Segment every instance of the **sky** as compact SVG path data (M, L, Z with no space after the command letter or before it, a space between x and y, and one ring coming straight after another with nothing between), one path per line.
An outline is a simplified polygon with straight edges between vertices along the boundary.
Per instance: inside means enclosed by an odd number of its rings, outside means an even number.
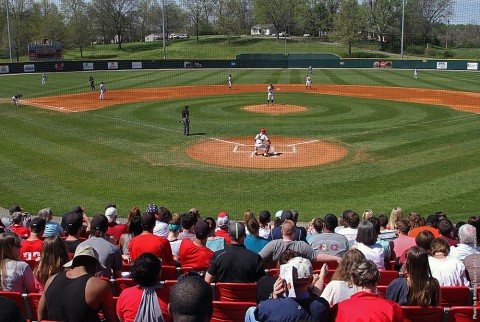
M455 0L454 9L454 15L450 19L450 24L480 24L480 0Z

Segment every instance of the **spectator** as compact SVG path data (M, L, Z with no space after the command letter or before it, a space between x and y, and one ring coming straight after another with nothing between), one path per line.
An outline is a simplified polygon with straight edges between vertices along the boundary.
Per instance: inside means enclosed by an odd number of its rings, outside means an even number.
M35 289L33 273L31 267L23 261L19 260L21 241L17 234L10 232L0 233L0 270L1 274L0 279L0 290L23 293L29 293L38 291Z
M149 252L162 259L162 264L171 266L175 265L170 244L167 238L153 235L153 229L155 225L156 219L153 214L147 212L141 216L141 222L143 230L141 234L131 239L128 247L129 249L131 259L135 260L143 253Z
M131 239L141 234L143 231L141 223L141 218L140 216L137 216L133 217L129 224L129 228L128 233L124 234L121 235L119 243L119 247L122 253L122 258L125 262L130 260L130 254L128 249Z
M408 252L406 257L405 268L406 277L397 278L389 284L386 293L385 298L393 301L402 306L418 306L427 307L440 305L440 286L438 281L432 276L429 264L428 256L428 252L424 249L418 246L413 246Z
M230 223L228 214L224 212L220 212L217 216L217 225L218 227L215 232L215 236L224 238L227 244L231 244L231 240L229 235L228 228Z
M195 225L194 228L195 239L192 242L190 239L186 239L182 240L180 247L180 263L182 267L190 267L194 270L199 271L205 271L209 268L211 259L214 254L215 253L206 247L207 240L210 230L208 223L202 220L198 220Z
M459 259L449 256L450 247L444 239L437 238L432 241L431 248L431 256L428 258L432 276L436 278L441 286L469 286L470 284L466 276L464 264Z
M419 247L423 248L424 249L429 253L430 253L430 248L432 244L432 242L435 238L432 232L428 230L422 230L415 238L415 244ZM407 258L407 254L410 249L406 249L400 257L398 264L404 264Z
M172 214L167 207L160 207L159 211L158 212L158 218L155 225L153 233L155 235L163 237L167 237L168 235L168 225L172 218ZM198 215L194 212L190 212L196 216Z
M402 219L398 221L394 225L395 232L398 237L393 241L393 253L392 257L395 258L399 257L406 251L412 247L416 245L414 237L407 236L410 229L410 224L406 219Z
M243 221L244 224L246 228L249 220L255 218L255 217L254 213L250 210L247 210L244 212ZM250 232L249 232L247 228L246 232L247 236L248 236Z
M356 239L357 243L351 247L356 248L362 252L365 256L367 260L370 260L374 262L379 270L385 270L385 255L383 247L377 241L377 233L373 224L369 221L362 221L358 227L358 231Z
M67 217L66 222L66 230L68 235L65 240L65 242L67 249L70 254L74 254L76 249L78 245L82 243L84 239L80 237L82 233L83 229L83 216L78 213L72 213Z
M197 222L198 218L195 214L190 213L186 213L181 215L181 223L183 231L179 234L178 238L179 240L188 239L193 240L195 239L195 235L193 231L194 229L195 223Z
M333 214L327 214L323 221L323 226L320 233L311 237L308 242L312 247L316 254L324 254L341 257L349 248L349 244L347 238L343 235L335 233L335 229L338 225L338 221L337 217ZM316 224L314 223L317 232L319 228L319 223Z
M284 210L280 210L276 212L275 215L273 223L271 221L270 224L270 231L269 236L271 236L271 231L275 228L281 226L282 223L281 218L283 211ZM269 237L265 237L268 239L269 239Z
M182 240L179 240L178 237L180 233L182 227L181 224L181 217L183 217L179 214L175 213L176 214L173 214L168 226L168 230L169 232L167 238L169 240L174 260L178 262L179 261L179 257L180 247Z
M123 267L122 262L122 258L120 250L118 247L106 240L106 232L108 228L108 220L106 216L102 215L96 215L91 222L91 237L79 244L77 248L83 246L89 246L94 248L98 253L100 262L104 267L101 272L97 272L97 276L109 278L117 278L121 277L121 272Z
M437 228L438 218L436 215L429 215L426 220L424 224L425 225L417 226L416 228L412 228L409 233L409 237L410 236L415 238L418 234L420 232L424 230L428 230L432 232L436 238L440 237L440 234ZM412 216L421 216L417 214L416 214L412 214ZM412 218L412 221L416 221L418 219Z
M258 217L258 221L260 226L259 231L259 237L265 238L266 239L270 233L270 229L271 215L267 210L263 210L259 213Z
M384 251L385 264L386 263L388 263L391 259L392 251L391 253L390 243L380 238L380 230L381 228L379 219L375 217L372 217L368 219L373 225L375 229L377 236L377 240L376 242L381 245Z
M475 227L469 224L465 224L460 227L458 232L459 244L451 248L450 256L457 259L463 261L466 256L476 253L480 250L478 247L475 250L474 245L477 233L477 231Z
M475 253L465 257L463 262L464 262L467 277L470 282L471 286L475 283L480 283L480 253Z
M360 224L360 219L359 215L355 212L353 211L349 211L346 215L344 219L344 225L346 225L346 227L337 230L337 233L345 236L349 242L350 246L354 244L356 239L358 228L359 222Z
M467 223L475 227L477 232L477 241L480 241L480 216L472 216L468 219ZM456 224L456 229L457 235L458 233L458 229L466 222L461 222L461 221ZM458 239L458 235L457 236L454 236L455 239Z
M12 224L10 227L10 231L14 232L16 234L21 238L26 239L30 236L30 232L29 228L23 226L23 214L20 212L15 212L10 216Z
M376 218L378 218L380 225L380 233L379 238L388 242L392 241L396 239L395 230L393 229L387 229L388 223L388 218L385 214L381 214Z
M398 207L396 207L392 209L387 226L386 228L390 230L395 230L395 225L398 220L403 219L403 215L404 216L402 208Z
M243 223L236 222L229 225L229 233L232 243L223 250L215 252L213 256L209 267L205 276L205 281L209 284L215 282L243 282L252 283L257 282L259 278L265 275L262 259L259 255L245 248L244 243L246 235Z
M91 246L79 246L76 251L74 258L63 266L71 270L61 272L49 278L45 285L45 290L40 299L38 309L38 320L45 320L68 321L72 322L93 321L100 321L98 314L101 311L106 322L112 322L116 321L112 292L109 283L99 278L95 277L95 273L105 269L99 261L98 253Z
M214 252L218 251L223 249L228 245L225 239L225 238L219 236L215 236L216 224L216 222L214 218L210 217L206 217L205 220L209 225L210 229L209 236L207 240L206 246L211 250Z
M48 237L44 240L42 250L42 255L39 262L38 266L34 269L35 283L37 289L42 293L47 280L52 276L64 270L63 266L69 261L69 257L67 249L65 243L61 237L57 235L52 236Z
M441 238L445 239L450 246L456 246L460 243L459 242L458 240L452 238L453 234L453 226L452 222L448 219L446 218L442 218L444 219L440 219L437 225L437 227L441 235L440 238Z
M370 209L365 209L362 215L362 219L360 220L364 221L369 219L370 218L374 217L374 214L372 210Z
M259 253L269 242L268 240L259 236L259 229L260 229L258 221L254 218L250 218L252 219L249 219L246 226L249 233L246 238L245 241L245 247L250 250L256 253Z
M104 211L105 216L108 220L108 228L106 232L106 234L111 236L115 238L115 244L119 245L119 242L121 235L128 232L128 225L122 224L117 223L117 208L112 206L107 208L106 207L105 213Z
M43 237L47 237L55 235L62 236L64 235L64 230L61 225L56 222L52 221L53 217L53 213L51 209L52 208L44 208L39 211L37 215L38 217L42 218L46 221L46 225Z
M213 295L210 286L199 277L195 276L186 276L178 281L172 288L170 292L170 299L168 307L169 314L173 321L178 322L205 322L210 321L213 313Z
M309 242L310 238L314 235L320 234L323 227L323 219L321 218L314 218L310 220L310 221L307 228L307 234L306 241ZM317 227L322 227L319 232L315 229L315 225L316 223Z
M294 220L294 216L291 210L283 210L281 214L281 224L283 224L272 229L268 238L268 240L282 239L283 238L282 233L282 226L285 221L288 220L294 223L294 236L293 240L298 241L302 241L306 242L306 229L302 227L304 229L300 229L300 227L297 227Z
M69 211L65 213L62 217L61 225L64 230L66 230L66 221L69 215L73 213L77 213L81 215L83 219L86 224L87 225L83 227L82 232L82 237L86 237L90 235L90 221L88 217L85 212L85 208L84 208L80 206L75 206Z
M258 321L328 321L329 315L330 307L325 299L309 293L309 289L313 280L313 270L310 260L300 257L295 257L285 265L290 269L285 271L285 275L278 278L274 285L273 298L259 303L256 314ZM291 288L287 283L292 283Z
M41 238L44 232L46 223L44 218L38 217L32 220L30 228L31 232L29 238L21 242L20 256L18 257L22 260L27 262L33 270L40 260L42 252L43 241Z
M401 307L397 303L379 298L376 293L376 288L380 275L376 264L369 260L365 260L360 262L355 263L352 268L351 275L354 286L357 290L357 293L353 294L350 299L345 300L333 306L332 311L332 317L331 321L341 322L346 321L362 321L391 322L399 322L403 321L403 315Z
M137 258L132 264L131 271L131 277L136 285L123 290L118 299L116 309L117 315L121 321L129 322L138 321L153 321L157 322L164 321L164 315L167 316L168 312L168 300L169 292L159 284L162 263L156 256L150 253L144 253Z
M3 296L0 296L0 321L11 322L25 322L26 320L24 316L22 314L19 308L16 304L15 302L8 298Z
M356 291L351 281L351 271L354 264L365 260L365 255L357 249L349 249L343 256L336 270L335 271L331 280L326 286L322 292L321 297L328 301L331 307L332 306L342 301L350 298Z
M307 232L306 228L301 226L298 226L299 213L298 210L291 210L291 212L293 216L292 221L294 222L296 229L296 230L300 230L300 239L305 241L306 243Z

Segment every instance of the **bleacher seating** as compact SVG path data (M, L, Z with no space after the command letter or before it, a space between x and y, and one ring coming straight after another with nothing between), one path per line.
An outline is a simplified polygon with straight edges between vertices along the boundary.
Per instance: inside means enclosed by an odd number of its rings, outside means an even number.
M213 306L214 308L212 317L210 321L213 322L241 322L245 321L245 314L248 308L258 305L254 302L231 302L213 301Z
M463 286L441 286L441 302L440 306L444 307L461 306L465 306L470 304L471 295L469 287Z
M25 297L21 294L22 293L16 292L0 291L0 296L6 297L13 301L19 308L21 312L24 317L30 317L29 312L27 312L27 305L26 294Z
M256 283L215 283L215 298L217 301L228 302L255 302L256 298Z
M474 306L453 306L448 310L448 322L476 322L480 321L480 308L477 308L477 314L474 310Z
M443 307L438 306L434 307L407 306L402 306L403 316L403 321L406 322L441 322L444 315L444 311Z
M380 270L380 279L378 283L378 285L388 285L395 279L399 277L399 272L394 270Z
M38 293L29 293L27 297L31 314L31 318L34 320L38 320L37 312L38 308L38 304L42 294Z

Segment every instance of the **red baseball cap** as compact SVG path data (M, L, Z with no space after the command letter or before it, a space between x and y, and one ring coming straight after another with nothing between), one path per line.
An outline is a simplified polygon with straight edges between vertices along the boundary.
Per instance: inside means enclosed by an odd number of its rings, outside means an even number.
M261 133L265 133L266 132L265 128L261 128L260 131Z

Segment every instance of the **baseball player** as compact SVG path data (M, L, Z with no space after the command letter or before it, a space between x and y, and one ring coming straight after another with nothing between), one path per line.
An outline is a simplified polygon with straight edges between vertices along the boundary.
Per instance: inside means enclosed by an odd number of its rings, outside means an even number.
M267 105L270 104L270 100L273 106L274 102L274 86L271 84L270 83L267 89L268 94L267 95Z
M310 65L308 68L309 74L312 74L313 72L313 67Z
M306 78L306 89L310 88L311 90L311 79L310 75L307 75Z
M414 79L417 79L418 77L418 71L416 67L414 70Z
M100 85L100 95L99 99L102 100L106 99L105 98L106 89L105 88L104 82L101 82Z
M91 90L95 90L95 86L94 79L91 75L89 78L89 82L91 87Z
M181 121L183 125L183 134L186 136L190 135L189 134L189 107L187 106L185 106L181 113Z
M232 88L232 78L231 73L228 77L228 82L230 91Z
M269 156L269 153L271 142L267 136L266 135L266 130L262 127L259 132L255 137L255 143L254 154L258 156L258 150L259 148L264 149L263 157L264 156L265 157Z
M13 101L16 107L18 108L19 106L18 102L19 100L22 96L22 94L16 94L18 95L14 95L12 98Z
M42 85L46 85L47 79L47 77L45 73L43 73L42 76Z

